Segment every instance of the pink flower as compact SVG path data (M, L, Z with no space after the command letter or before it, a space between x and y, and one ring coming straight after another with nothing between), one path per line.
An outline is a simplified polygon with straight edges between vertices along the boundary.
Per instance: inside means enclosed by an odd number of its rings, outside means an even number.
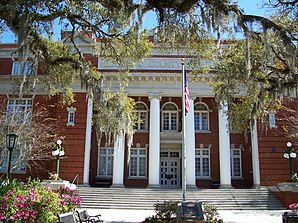
M297 212L298 212L298 203L293 203L289 205L289 207L292 211Z

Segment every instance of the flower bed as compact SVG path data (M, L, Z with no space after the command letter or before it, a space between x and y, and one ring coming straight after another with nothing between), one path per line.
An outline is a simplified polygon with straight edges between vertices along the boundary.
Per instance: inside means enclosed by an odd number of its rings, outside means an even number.
M57 215L62 212L74 211L76 207L77 208L81 206L81 198L76 191L70 190L67 188L62 188L55 191L45 187L40 186L40 180L35 180L33 181L29 180L29 182L25 184L21 182L14 181L8 184L4 184L3 186L0 186L0 221L3 222L27 223L32 222L38 222L49 223L58 220Z

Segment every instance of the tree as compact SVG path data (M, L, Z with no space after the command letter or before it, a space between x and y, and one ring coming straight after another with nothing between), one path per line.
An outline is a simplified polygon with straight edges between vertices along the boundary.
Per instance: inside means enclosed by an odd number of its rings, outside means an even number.
M245 100L250 112L249 119L252 120L266 108L265 104L273 102L284 92L297 87L297 0L288 1L278 0L269 1L271 7L275 10L275 14L270 18L245 14L236 3L229 0L175 0L171 1L149 0L140 1L124 0L114 0L110 1L102 0L89 1L69 0L37 0L33 1L17 0L5 0L0 2L0 18L1 30L10 29L18 36L18 49L16 53L21 60L24 69L24 61L29 60L26 56L28 52L32 52L32 60L43 64L45 77L50 94L56 94L59 84L63 83L62 90L66 102L73 101L73 96L70 87L71 82L77 78L81 80L82 86L86 88L91 96L96 96L97 100L105 100L105 90L100 86L104 77L100 74L86 62L74 42L75 31L92 32L102 41L96 46L97 55L117 63L127 70L133 63L145 57L150 49L145 32L141 28L144 15L150 11L154 11L159 19L157 33L160 45L166 49L183 49L194 58L193 64L198 73L206 70L202 57L203 53L206 59L217 59L222 61L226 57L217 56L220 52L221 34L225 32L241 31L247 40L242 47L246 55L240 57L245 66L241 79L244 85L249 80L252 88L246 92L249 100ZM53 43L52 38L55 32L53 26L55 22L70 29L71 33L68 39L76 50L74 55L67 47L58 43ZM223 74L218 80L215 90L219 99L225 99L231 101L231 92L225 91L226 82L230 83L236 78L232 75ZM18 89L21 96L25 88L27 82L31 78L23 74ZM210 46L214 45L213 37L215 32L217 36L217 51L210 51ZM265 59L254 57L252 50L260 50L260 54L266 55ZM27 84L34 89L34 82L36 78L32 75L33 85ZM253 64L258 64L259 68L254 72ZM259 84L261 85L261 90L253 91ZM97 105L107 105L102 101L98 101ZM65 70L71 68L71 72L66 74ZM228 71L224 69L219 71L223 73ZM122 126L128 121L124 119ZM216 68L221 69L220 63Z
M20 170L20 168L41 168L39 161L43 160L48 160L52 158L52 155L50 153L49 148L53 148L53 140L57 135L57 127L52 123L55 123L53 119L49 118L47 111L43 109L39 109L29 113L24 113L23 111L15 112L7 112L1 111L0 116L0 130L1 148L0 167L5 164L8 158L8 152L5 145L5 139L7 134L13 132L18 135L17 145L13 152L16 153L13 160L11 170ZM6 166L7 169L7 163Z

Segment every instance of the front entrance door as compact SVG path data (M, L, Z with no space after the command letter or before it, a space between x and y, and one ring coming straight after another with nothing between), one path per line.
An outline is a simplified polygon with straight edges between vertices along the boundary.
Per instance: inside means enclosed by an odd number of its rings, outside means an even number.
M179 188L180 186L180 152L178 151L173 151L169 150L171 151L161 151L160 156L160 184L162 188Z

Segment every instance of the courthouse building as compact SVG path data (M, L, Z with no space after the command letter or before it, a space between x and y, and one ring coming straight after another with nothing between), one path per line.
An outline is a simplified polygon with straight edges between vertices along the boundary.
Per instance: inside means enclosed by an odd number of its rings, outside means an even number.
M92 98L88 98L85 90L80 88L80 81L73 86L76 102L68 107L62 107L58 105L59 95L48 100L44 95L37 93L19 98L11 92L13 78L18 75L19 62L11 59L11 53L17 49L15 44L0 44L0 104L8 111L22 110L25 114L41 106L46 107L51 116L56 118L60 136L65 137L62 144L65 150L65 154L60 163L60 178L72 181L78 174L79 184L102 187L112 186L123 187L147 187L180 188L182 184L182 89L182 71L181 60L185 56L176 52L164 52L154 48L151 55L131 69L131 74L126 91L136 102L137 114L143 121L137 125L130 154L123 137L114 145L102 145L98 146L95 129L92 125L93 105ZM245 134L237 132L230 132L228 120L225 112L229 107L224 103L220 107L215 100L215 95L208 82L213 74L199 74L195 76L189 75L190 109L185 119L186 131L186 179L188 187L209 188L231 188L246 188L270 185L289 180L289 161L283 157L288 139L282 129L282 123L278 121L279 112L271 112L268 126L255 125L251 133ZM109 86L113 89L119 87L119 76L117 76L117 67L93 55L91 45L96 40L88 37L82 39L76 36L75 40L79 48L90 62L108 77L105 86ZM43 179L48 179L48 172L55 172L55 158L43 162L43 170L35 170L27 168L27 164L31 160L24 160L18 168L13 171L13 177L24 179L29 176L37 176ZM5 174L7 164L6 160L1 166L0 171ZM298 168L297 159L293 159L294 172ZM14 152L14 157L18 156L21 148L17 148ZM1 150L4 157L5 150ZM128 153L130 157L128 162Z

